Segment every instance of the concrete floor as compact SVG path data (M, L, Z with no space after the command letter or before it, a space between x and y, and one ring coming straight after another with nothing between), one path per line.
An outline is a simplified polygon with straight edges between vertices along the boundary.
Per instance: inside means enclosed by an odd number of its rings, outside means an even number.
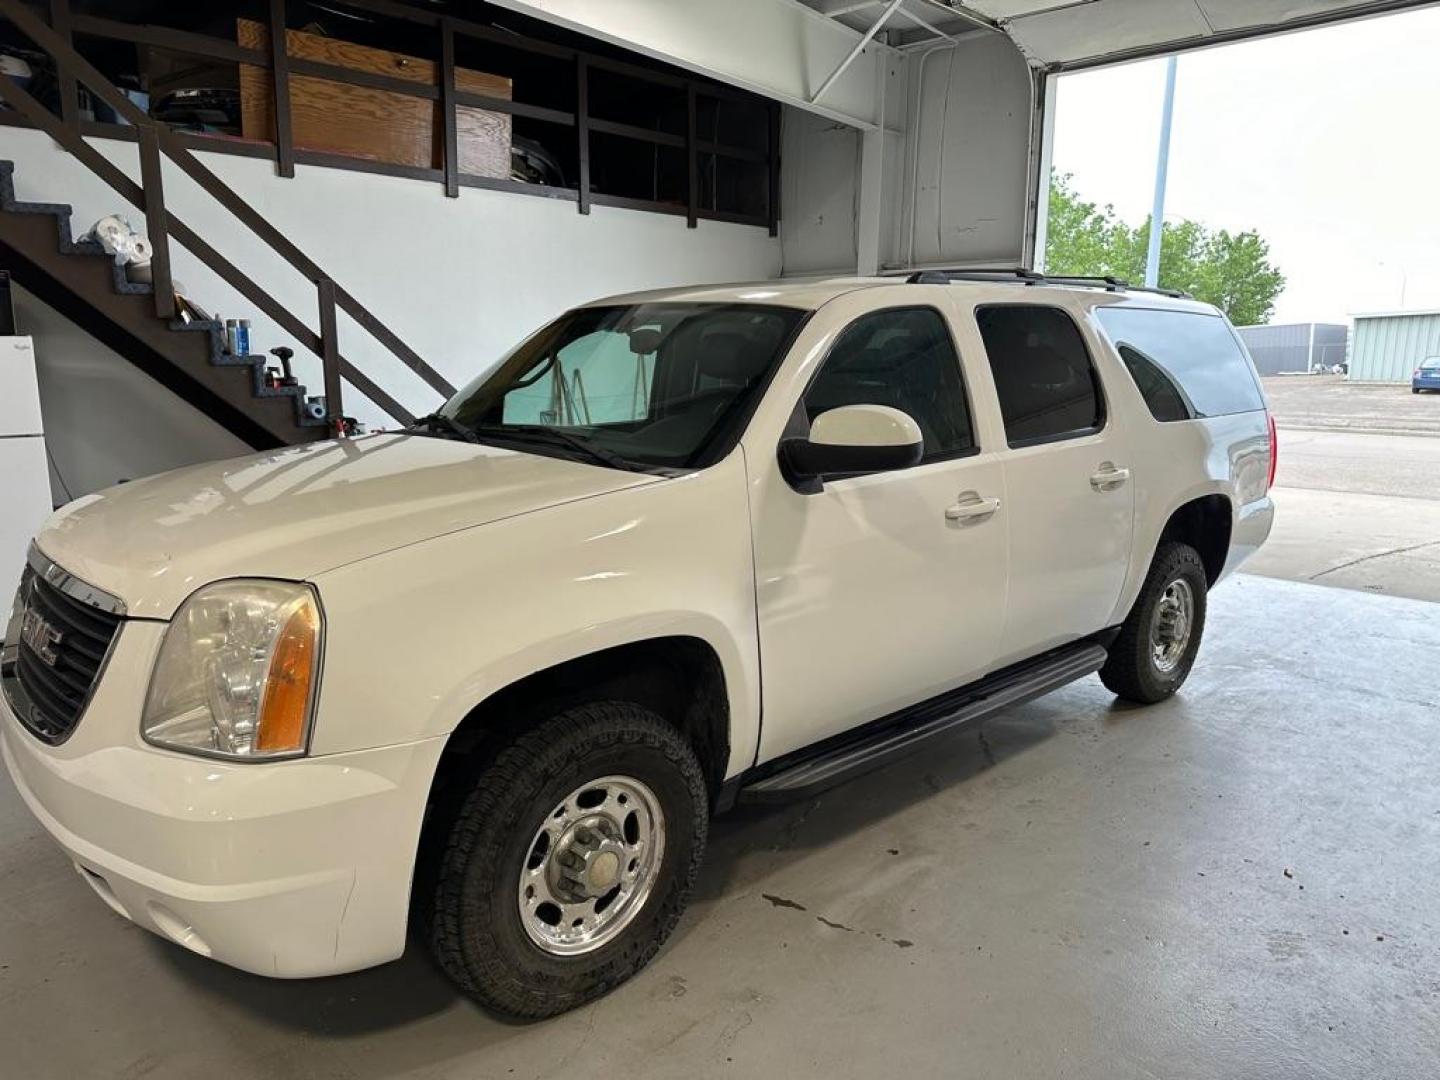
M107 911L30 819L8 784L0 784L0 1023L5 1077L416 1077L735 1076L1096 1077L1433 1078L1440 1055L1440 746L1440 617L1424 602L1241 576L1216 593L1202 661L1181 698L1149 710L1120 709L1093 678L934 747L931 752L802 804L719 820L695 904L653 967L595 1006L534 1026L500 1023L457 998L416 946L400 962L368 973L305 983L277 983L221 968L134 928Z

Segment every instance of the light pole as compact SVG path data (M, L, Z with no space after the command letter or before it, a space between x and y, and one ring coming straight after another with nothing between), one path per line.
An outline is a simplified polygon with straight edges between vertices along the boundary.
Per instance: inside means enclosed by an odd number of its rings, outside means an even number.
M1159 285L1160 262L1162 247L1164 213L1166 197L1178 64L1178 57L1173 55L1168 59L1153 204L1145 280L1146 287L1155 288Z
M1378 264L1383 267L1389 267L1397 270L1401 276L1400 301L1399 305L1401 310L1405 310L1408 290L1408 273L1404 265L1393 264L1382 261Z

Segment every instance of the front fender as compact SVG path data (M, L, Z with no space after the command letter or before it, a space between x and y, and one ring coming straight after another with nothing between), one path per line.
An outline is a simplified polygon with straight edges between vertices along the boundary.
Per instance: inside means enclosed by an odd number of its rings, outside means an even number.
M562 505L436 538L325 573L315 578L326 612L326 654L312 747L317 755L394 744L449 734L477 704L528 674L611 647L671 635L699 638L714 648L724 671L732 727L729 774L753 762L759 727L759 662L749 521L742 455L738 450L721 463L698 473Z

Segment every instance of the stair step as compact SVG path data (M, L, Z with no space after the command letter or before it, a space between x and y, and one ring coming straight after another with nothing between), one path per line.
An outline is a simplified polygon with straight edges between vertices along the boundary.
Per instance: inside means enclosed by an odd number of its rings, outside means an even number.
M51 216L55 221L57 251L63 255L93 256L110 260L111 285L116 294L127 296L154 296L153 283L130 281L124 266L117 264L100 243L92 239L74 237L71 223L73 208L68 204L24 201L15 198L14 162L0 158L0 213ZM214 367L250 368L250 396L257 401L287 398L292 399L293 423L298 428L312 430L328 426L325 418L310 415L307 390L304 386L274 387L267 384L266 371L269 358L262 355L233 356L225 352L225 327L220 321L212 320L189 322L174 319L167 324L168 331L208 334L208 361ZM276 430L275 437L288 441L297 441ZM84 290L77 290L74 295L82 298ZM86 299L85 304L93 306L94 302ZM181 370L185 366L173 361Z

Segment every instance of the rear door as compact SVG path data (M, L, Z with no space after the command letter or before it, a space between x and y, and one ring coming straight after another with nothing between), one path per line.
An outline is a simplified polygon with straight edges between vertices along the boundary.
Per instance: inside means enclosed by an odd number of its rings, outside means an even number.
M1002 453L1010 540L1011 586L999 663L1013 662L1109 626L1128 571L1134 514L1133 468L1121 419L1110 410L1102 379L1074 315L1061 305L999 303L978 305L973 312L1003 418L1005 449Z

